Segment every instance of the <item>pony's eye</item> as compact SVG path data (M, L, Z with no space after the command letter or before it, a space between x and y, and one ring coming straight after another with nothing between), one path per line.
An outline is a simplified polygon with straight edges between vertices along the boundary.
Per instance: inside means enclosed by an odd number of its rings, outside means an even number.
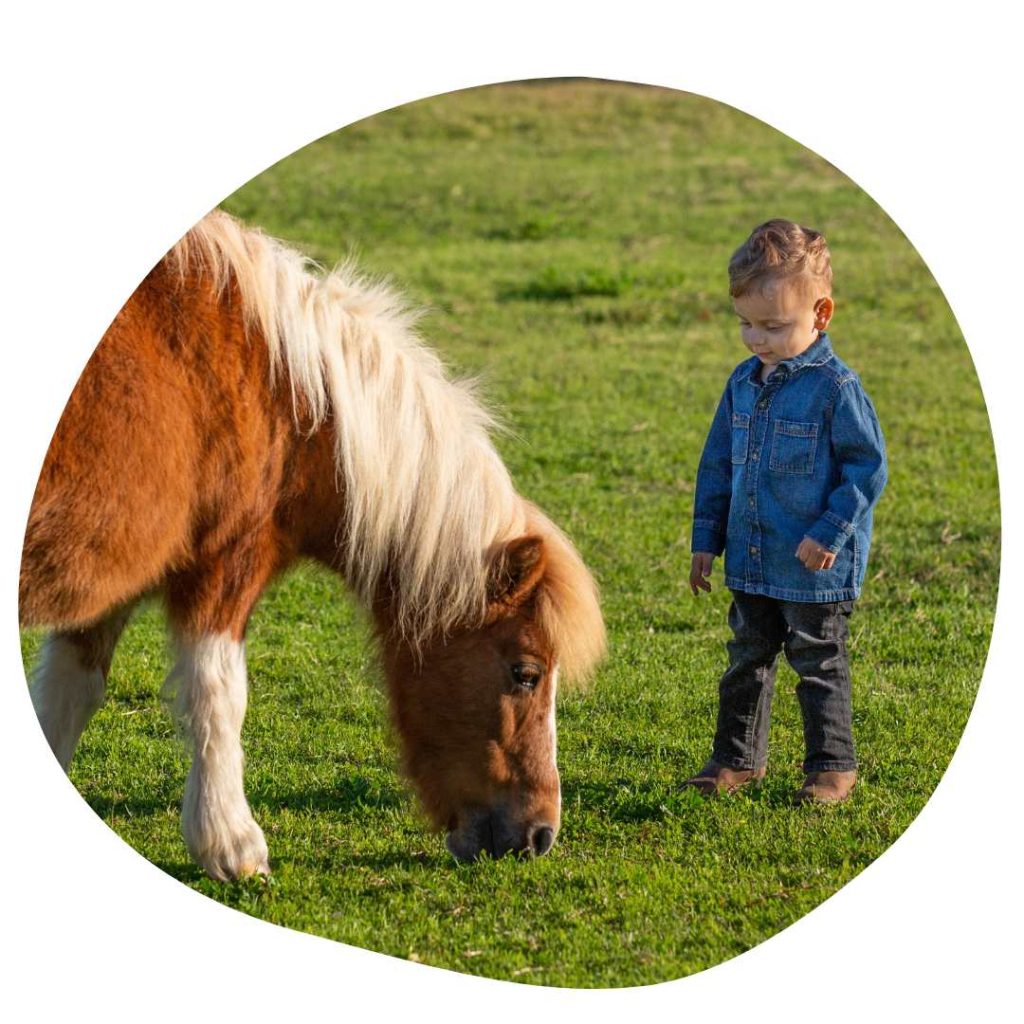
M538 665L528 662L523 662L510 665L511 674L516 684L526 689L531 690L536 687L543 675L542 669Z

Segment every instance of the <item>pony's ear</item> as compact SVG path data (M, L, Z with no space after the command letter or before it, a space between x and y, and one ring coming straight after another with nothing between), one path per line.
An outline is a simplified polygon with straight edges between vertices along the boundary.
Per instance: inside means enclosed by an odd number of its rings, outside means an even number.
M546 561L543 537L534 535L527 535L510 540L499 552L493 561L488 582L488 603L516 607L523 603L538 585L544 573Z

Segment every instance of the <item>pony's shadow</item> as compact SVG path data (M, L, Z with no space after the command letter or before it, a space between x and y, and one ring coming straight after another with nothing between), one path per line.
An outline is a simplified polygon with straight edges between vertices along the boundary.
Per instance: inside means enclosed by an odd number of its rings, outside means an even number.
M341 779L337 785L288 791L265 789L253 789L249 794L250 805L255 812L262 811L269 814L285 810L331 813L343 816L397 808L405 804L407 797L399 788L380 788L360 777ZM90 808L105 821L115 816L146 817L180 811L181 792L138 797L122 798L93 794L84 797Z
M131 818L153 816L159 813L178 812L180 808L180 795L176 798L155 796L147 798L116 799L111 797L89 795L85 800L94 813L106 822L113 816L126 816Z
M345 831L379 827L373 817L382 811L405 810L412 805L410 794L399 786L378 787L359 777L351 777L334 786L290 792L270 791L252 796L252 806L258 820L262 811L275 812L284 809L330 815L334 820L330 830L340 829L330 847L319 850L296 850L288 853L288 862L317 871L330 872L340 867L365 868L382 873L390 870L420 867L441 868L455 864L425 822L421 822L422 838L411 838L408 851L381 851L377 853L362 853L349 849L345 837Z
M295 854L288 857L289 863L326 875L341 869L357 870L361 868L383 875L390 872L388 882L390 888L415 888L419 883L411 878L403 881L395 879L394 872L423 868L433 870L458 870L462 866L447 852L436 838L431 837L430 842L437 845L436 853L421 849L403 853L395 851L376 854L362 854L346 850L343 843L336 857ZM370 885L368 891L374 888Z
M401 808L408 803L408 795L397 787L380 788L360 776L340 780L337 785L293 790L254 789L250 794L250 805L258 821L285 810L329 815L344 820L344 828L359 829L361 817L369 825L373 814L379 811ZM409 853L385 852L378 854L360 854L345 850L343 840L338 855L288 853L287 862L324 872L336 869L342 864L381 872L418 866L442 868L456 864L439 843L436 853L423 849L412 849ZM93 811L106 821L112 816L140 817L179 811L179 803L173 798L133 798L128 800L100 797L87 800ZM187 859L173 860L147 858L158 868L183 883L193 884L206 879L202 869Z
M287 791L269 789L252 791L249 795L250 803L254 811L262 810L272 813L284 810L330 813L345 816L362 812L394 809L403 806L408 799L405 793L396 787L379 788L360 777L341 779L336 785Z

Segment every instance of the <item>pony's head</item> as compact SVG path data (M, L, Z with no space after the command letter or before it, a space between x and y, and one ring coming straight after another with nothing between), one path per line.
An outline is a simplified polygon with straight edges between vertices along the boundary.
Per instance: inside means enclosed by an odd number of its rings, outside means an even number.
M437 355L420 341L406 303L387 287L364 280L346 266L322 277L311 273L308 259L218 212L207 217L175 250L181 276L198 265L220 290L231 284L239 294L247 322L258 326L269 348L271 373L288 378L296 422L307 437L333 419L336 494L319 495L302 530L310 553L340 570L376 619L396 727L408 772L433 822L449 831L448 847L459 858L508 852L545 853L560 827L560 791L555 761L555 681L585 679L604 650L604 630L593 580L572 545L540 511L520 497L489 435L496 422L476 400L473 383L449 380Z
M435 826L447 831L447 848L459 860L473 860L481 854L543 855L552 847L560 825L560 783L556 760L555 696L559 677L572 681L586 677L604 651L604 631L594 584L575 551L555 528L542 535L528 534L499 545L491 560L483 622L420 646L392 645L385 658L394 721L402 743L405 768Z

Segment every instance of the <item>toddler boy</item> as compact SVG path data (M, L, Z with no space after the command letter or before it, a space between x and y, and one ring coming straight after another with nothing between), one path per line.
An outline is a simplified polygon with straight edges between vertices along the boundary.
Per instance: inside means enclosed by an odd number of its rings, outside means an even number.
M782 650L800 678L797 687L805 738L804 785L796 794L797 801L832 802L844 800L854 787L857 766L851 729L851 686L846 647L848 620L864 579L872 529L872 512L887 479L885 448L876 413L856 374L835 355L826 330L834 311L829 248L821 234L782 219L758 226L729 263L730 288L744 343L753 355L732 372L714 418L698 469L692 541L691 589L709 591L712 560L725 551L725 583L731 589L729 666L720 680L718 722L710 761L685 784L709 795L733 790L765 776L769 717L778 652Z

